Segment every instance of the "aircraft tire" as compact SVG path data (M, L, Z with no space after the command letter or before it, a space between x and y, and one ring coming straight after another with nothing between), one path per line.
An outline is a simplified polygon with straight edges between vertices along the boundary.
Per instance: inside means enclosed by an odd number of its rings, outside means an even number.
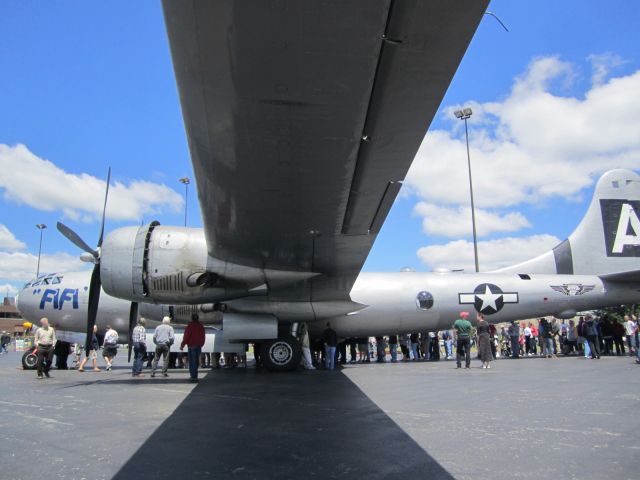
M22 360L22 365L24 370L33 370L36 368L37 356L30 351L23 353Z
M261 342L260 347L260 353L263 364L268 370L275 371L291 371L296 369L300 364L302 353L301 347L297 339L291 335L282 336L277 339L269 340Z

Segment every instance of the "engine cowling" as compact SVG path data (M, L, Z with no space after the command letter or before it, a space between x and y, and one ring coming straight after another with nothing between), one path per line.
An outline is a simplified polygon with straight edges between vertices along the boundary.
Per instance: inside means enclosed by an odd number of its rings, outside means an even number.
M100 268L103 287L106 293L113 296L139 302L174 304L191 304L216 302L247 296L251 285L239 285L222 278L216 272L211 270L211 260L208 256L206 243L203 230L179 227L164 227L154 222L148 225L137 227L126 227L115 230L107 236L102 246Z

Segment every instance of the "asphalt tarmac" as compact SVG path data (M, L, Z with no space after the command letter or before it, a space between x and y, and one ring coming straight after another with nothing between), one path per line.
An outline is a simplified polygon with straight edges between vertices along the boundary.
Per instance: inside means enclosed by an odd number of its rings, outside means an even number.
M252 368L200 372L204 376L198 384L189 384L187 371L170 371L170 378L133 379L121 354L112 372L52 371L52 379L37 381L35 372L19 369L19 353L0 356L0 479L129 479L134 478L299 479L303 478L408 479L640 479L640 367L629 358L606 358L596 361L575 358L500 360L484 371L475 360L470 370L456 370L454 362L353 365L336 372L315 371L275 374Z

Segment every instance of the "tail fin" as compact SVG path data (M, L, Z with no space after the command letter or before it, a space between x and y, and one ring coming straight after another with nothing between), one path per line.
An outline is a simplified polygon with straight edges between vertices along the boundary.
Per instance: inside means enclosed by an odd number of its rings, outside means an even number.
M586 215L572 234L552 250L530 260L498 271L505 273L590 274L603 275L640 270L640 176L631 170L610 170L601 176L595 188L594 195Z

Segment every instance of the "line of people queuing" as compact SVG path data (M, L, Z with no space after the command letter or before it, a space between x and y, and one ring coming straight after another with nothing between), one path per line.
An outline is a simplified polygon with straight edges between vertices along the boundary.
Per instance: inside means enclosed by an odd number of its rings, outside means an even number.
M378 362L383 363L387 361L387 351L392 363L398 362L450 360L454 358L454 344L456 352L455 359L460 369L463 358L468 368L471 348L477 346L483 368L490 368L490 362L497 358L518 358L522 356L541 356L554 359L559 355L582 355L587 358L598 359L603 355L625 355L636 356L636 362L640 364L640 323L636 315L625 315L622 322L606 317L598 318L591 314L581 315L577 321L540 318L535 321L521 322L514 321L498 330L496 326L487 322L482 314L477 315L475 328L468 319L469 311L460 313L451 330L371 337L353 338L339 342L329 323L321 338L314 342L310 364L332 370L337 365Z
M598 359L603 355L608 356L638 355L638 335L639 327L638 318L633 315L625 315L622 322L605 316L598 318L590 313L579 317L577 324L574 320L562 320L541 318L534 322L513 322L508 327L503 327L499 335L499 339L503 355L512 357L540 355L550 358L555 358L558 354L569 355L583 355L587 358Z

